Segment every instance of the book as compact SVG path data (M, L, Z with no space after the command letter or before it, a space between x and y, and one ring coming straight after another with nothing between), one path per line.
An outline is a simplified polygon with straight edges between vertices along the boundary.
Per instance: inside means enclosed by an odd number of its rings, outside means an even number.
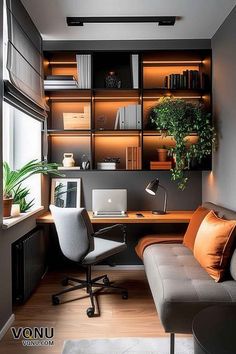
M119 121L119 129L125 129L125 107L120 107L119 110L120 110Z
M141 148L139 147L127 147L126 150L126 169L129 170L137 170L141 169Z
M116 115L115 123L114 128L115 130L119 129L119 125L120 115L120 108L118 108Z
M128 129L141 129L142 122L141 109L141 105L132 104L134 105L129 105L125 107L120 107L117 111L115 120L114 129L119 129L123 130Z
M84 89L90 89L91 87L91 55L89 54L79 54L77 55L76 56L77 66L77 70L78 82L79 88Z
M54 80L76 80L76 78L72 75L48 75L47 77L46 75L46 80L51 80L49 81Z
M125 108L125 116L124 125L124 129L136 129L137 121L137 111L136 106L134 103L133 105L129 105L126 107Z
M136 129L142 129L142 120L141 105L139 104L137 105L136 106Z
M139 87L139 55L137 54L132 54L131 57L132 76L133 89L138 89Z

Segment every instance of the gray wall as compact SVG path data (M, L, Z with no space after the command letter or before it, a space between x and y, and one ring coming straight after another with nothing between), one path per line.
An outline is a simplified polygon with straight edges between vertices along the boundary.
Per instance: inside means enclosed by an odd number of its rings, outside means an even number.
M78 177L82 179L82 204L90 211L92 207L92 189L101 188L123 188L128 190L128 210L147 210L161 208L163 204L163 197L161 189L156 196L152 196L145 192L145 188L151 180L158 177L161 184L167 188L168 192L168 210L192 210L201 204L201 172L197 171L189 172L188 175L190 178L189 184L185 191L178 191L177 184L171 181L169 172L139 171L141 172L121 171L87 171L82 172L71 172L66 176L76 178Z
M214 118L217 126L219 138L219 144L218 149L213 156L213 169L211 173L203 173L203 201L208 200L222 205L229 208L236 210L236 165L235 161L236 143L236 101L236 68L235 64L236 52L236 42L235 38L236 28L236 6L212 39L213 82L212 80L213 92L213 106Z

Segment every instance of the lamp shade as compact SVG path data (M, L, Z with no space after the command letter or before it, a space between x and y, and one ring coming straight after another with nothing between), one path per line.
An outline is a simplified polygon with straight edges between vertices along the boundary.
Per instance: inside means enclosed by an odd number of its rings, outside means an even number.
M147 186L145 190L146 190L146 192L152 195L155 195L158 189L159 185L159 179L157 178L153 180L147 185Z

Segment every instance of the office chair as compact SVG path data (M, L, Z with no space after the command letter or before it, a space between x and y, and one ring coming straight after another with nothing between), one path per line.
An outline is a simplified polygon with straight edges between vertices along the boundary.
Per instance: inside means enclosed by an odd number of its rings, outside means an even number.
M120 292L123 299L128 299L128 293L126 289L120 287L112 286L108 277L104 275L94 278L91 277L91 266L111 256L119 253L127 248L126 243L126 234L124 225L118 224L107 227L95 232L94 231L87 212L85 208L60 208L50 204L50 208L55 224L61 250L64 256L82 266L86 268L86 279L82 280L71 277L67 277L62 281L62 285L66 286L69 285L69 281L72 281L79 284L78 285L68 288L56 294L52 295L52 304L57 305L61 302L58 296L74 290L85 288L90 297L91 305L87 310L87 316L92 318L95 314L95 304L94 300L95 292L92 288L106 288L116 290ZM118 242L97 237L115 229L116 228L120 228L123 233L123 242Z

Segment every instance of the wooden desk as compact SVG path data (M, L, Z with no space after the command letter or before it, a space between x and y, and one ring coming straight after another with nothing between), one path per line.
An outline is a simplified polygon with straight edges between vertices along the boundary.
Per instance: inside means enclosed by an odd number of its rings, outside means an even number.
M102 223L107 224L111 223L112 224L116 223L133 224L143 224L148 223L146 224L167 223L189 223L190 219L193 214L193 211L169 211L164 215L155 215L150 212L152 211L129 211L127 217L117 218L113 217L95 218L92 216L92 212L90 210L89 214L92 224L100 224ZM50 212L46 212L40 216L36 220L38 224L53 224L54 222ZM145 217L137 217L136 213L142 213Z

